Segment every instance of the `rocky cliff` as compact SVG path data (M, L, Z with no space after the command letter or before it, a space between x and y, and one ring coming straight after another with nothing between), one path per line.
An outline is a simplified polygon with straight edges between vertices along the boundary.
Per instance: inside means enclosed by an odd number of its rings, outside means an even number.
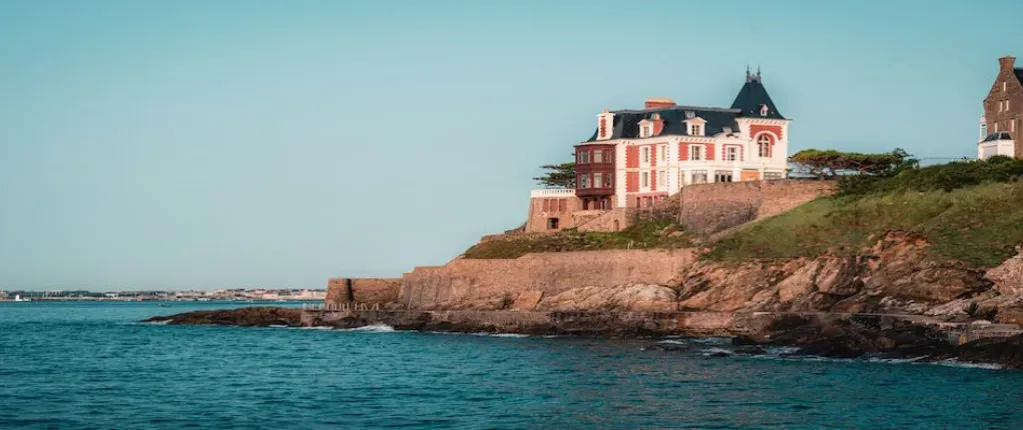
M853 252L834 250L816 258L750 260L736 264L688 258L673 260L672 275L660 270L654 279L644 280L641 271L623 270L631 276L596 281L593 277L580 277L572 274L582 270L600 274L603 269L586 265L570 268L545 265L544 282L530 281L527 271L517 271L485 283L473 278L455 288L461 294L438 294L446 300L430 303L428 308L439 309L573 311L611 311L812 312L912 314L957 318L983 318L1012 323L1023 322L1023 256L1017 256L988 271L955 260L938 258L928 252L929 242L921 236L902 231L891 231L876 240L874 246ZM594 261L589 264L616 265L611 261ZM467 271L461 277L471 277Z

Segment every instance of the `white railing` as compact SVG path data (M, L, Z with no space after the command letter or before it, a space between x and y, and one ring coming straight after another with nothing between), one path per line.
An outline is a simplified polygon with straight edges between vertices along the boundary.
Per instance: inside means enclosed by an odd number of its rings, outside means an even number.
M536 189L530 191L530 198L541 198L564 197L569 197L575 195L575 189Z

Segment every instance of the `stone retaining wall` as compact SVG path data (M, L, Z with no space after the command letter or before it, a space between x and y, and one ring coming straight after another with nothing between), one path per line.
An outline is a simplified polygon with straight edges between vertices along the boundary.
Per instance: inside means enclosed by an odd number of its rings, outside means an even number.
M530 254L514 259L456 259L444 266L420 267L404 275L399 300L402 307L417 309L432 309L470 306L465 305L474 301L513 299L523 292L536 292L544 294L557 294L569 289L589 286L608 287L632 284L647 284L670 285L677 283L680 272L696 260L695 252L688 250L659 250L613 250Z

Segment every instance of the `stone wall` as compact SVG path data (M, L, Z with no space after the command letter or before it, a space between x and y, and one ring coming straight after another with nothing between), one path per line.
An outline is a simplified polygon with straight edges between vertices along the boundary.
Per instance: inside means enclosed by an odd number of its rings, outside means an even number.
M529 254L516 259L456 259L443 266L417 268L404 276L399 301L402 306L421 309L492 308L494 302L508 301L508 307L522 293L542 295L550 295L581 287L611 287L632 284L671 285L677 283L681 271L693 263L696 257L692 250L616 250Z
M756 181L691 185L684 187L681 194L682 220L686 227L692 231L703 233L712 233L727 229L753 220L776 215L824 195L832 194L835 190L836 183L828 181L789 180L772 180L770 181ZM668 204L679 204L673 198Z
M553 232L576 226L573 214L582 210L582 201L573 195L566 196L560 195L553 195L549 197L531 197L529 209L525 226L525 232ZM557 228L549 228L549 219L557 219Z
M329 304L335 304L352 301L359 303L383 305L396 302L398 298L402 280L395 278L333 278L328 281L327 293L324 303ZM350 297L347 286L350 280L352 297Z
M609 211L605 211L599 216L591 219L585 223L578 226L578 230L582 232L591 232L595 231L602 232L610 232L619 231L629 226L633 218L633 210L626 208L619 208Z

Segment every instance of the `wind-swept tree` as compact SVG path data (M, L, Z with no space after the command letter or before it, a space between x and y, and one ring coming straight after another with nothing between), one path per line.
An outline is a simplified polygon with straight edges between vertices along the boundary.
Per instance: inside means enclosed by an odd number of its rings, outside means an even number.
M541 176L532 179L536 181L541 185L548 188L575 188L576 184L575 166L574 162L540 166L546 172Z
M916 161L905 151L898 148L889 153L868 154L830 150L807 149L792 155L789 160L808 174L822 178L834 178L835 176L852 174L878 176L890 176L896 174L904 168L915 165Z

